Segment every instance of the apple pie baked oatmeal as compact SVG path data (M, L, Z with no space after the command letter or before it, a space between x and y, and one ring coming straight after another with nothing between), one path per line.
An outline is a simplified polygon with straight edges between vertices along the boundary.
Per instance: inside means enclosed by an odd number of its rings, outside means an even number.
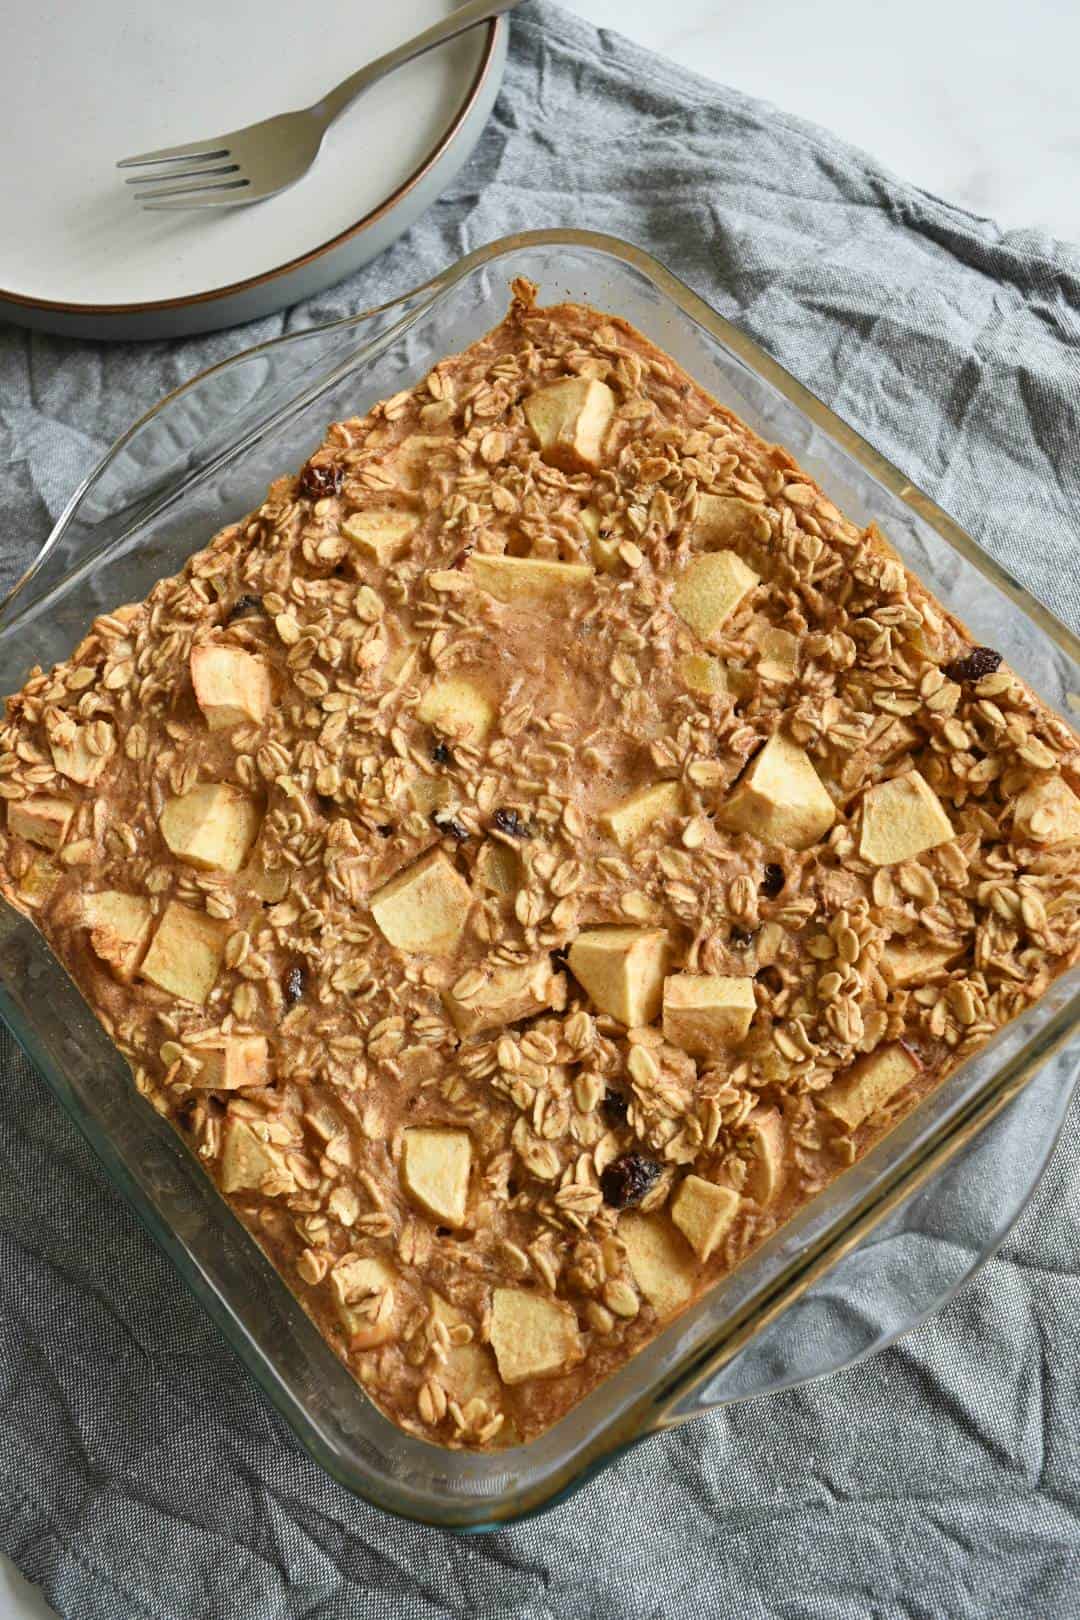
M10 696L0 739L0 887L41 929L132 1068L138 1091L174 1125L345 1364L395 1423L438 1444L485 1448L526 1441L556 1420L839 1173L1075 959L1080 928L1080 741L989 648L980 647L904 567L878 532L852 525L784 451L765 443L625 322L575 305L537 308L532 285L517 281L509 317L492 333L363 417L335 424L311 460L140 602L97 618L70 658Z

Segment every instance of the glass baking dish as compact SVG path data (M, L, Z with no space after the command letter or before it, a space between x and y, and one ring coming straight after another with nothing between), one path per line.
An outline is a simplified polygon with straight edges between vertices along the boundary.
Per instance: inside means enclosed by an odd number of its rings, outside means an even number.
M0 1012L163 1249L308 1451L341 1483L388 1510L442 1526L486 1528L547 1505L632 1441L721 1403L822 1374L877 1348L936 1308L999 1243L1032 1190L1057 1137L1079 1070L1080 970L1073 970L776 1235L553 1428L527 1445L487 1456L441 1449L404 1434L382 1416L339 1362L170 1128L136 1095L126 1065L34 928L6 905L0 907ZM764 353L641 249L596 233L543 231L497 240L396 301L332 325L291 335L234 357L171 394L124 436L75 495L33 565L0 608L0 691L16 690L31 667L67 656L95 613L143 596L223 524L259 504L272 477L302 464L333 419L363 411L478 337L504 315L512 277L536 280L544 302L569 297L627 317L765 437L788 447L857 523L876 519L901 555L982 640L995 646L1061 714L1080 685L1080 643L896 470Z

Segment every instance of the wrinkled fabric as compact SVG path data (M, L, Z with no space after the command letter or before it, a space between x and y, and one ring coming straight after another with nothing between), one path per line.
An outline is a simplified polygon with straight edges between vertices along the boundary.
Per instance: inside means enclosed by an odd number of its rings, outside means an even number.
M393 1520L348 1495L307 1458L121 1201L39 1076L0 1034L0 1544L70 1620L343 1620L437 1616L807 1618L1080 1616L1080 1279L1080 1141L1075 1113L1032 1202L1001 1250L944 1310L871 1361L814 1384L734 1405L637 1447L549 1515L484 1537L465 1538ZM876 444L1074 629L1079 619L1080 252L1037 232L1008 232L901 183L822 131L683 72L538 0L514 17L506 84L477 153L444 197L392 250L344 284L282 315L236 331L178 342L105 347L0 328L0 583L10 582L41 541L73 488L118 433L168 389L242 346L364 308L422 280L461 254L511 230L561 225L605 230L647 246ZM980 1178L1017 1163L1024 1137L1006 1115L979 1159Z

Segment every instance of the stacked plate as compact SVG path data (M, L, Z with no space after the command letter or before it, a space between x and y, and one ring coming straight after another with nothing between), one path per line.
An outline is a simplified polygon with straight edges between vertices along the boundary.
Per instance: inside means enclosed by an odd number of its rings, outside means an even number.
M390 244L444 190L474 148L499 89L508 31L505 19L483 26L399 70L363 96L333 127L314 170L296 187L259 205L201 212L143 212L114 164L130 153L197 139L312 102L355 69L445 15L458 0L398 0L388 8L354 0L323 0L316 12L287 0L266 0L255 10L234 0L189 0L143 7L121 0L71 6L67 0L6 0L4 52L0 54L0 102L8 114L5 161L0 170L0 316L28 326L98 338L175 336L237 324L310 296L348 274Z

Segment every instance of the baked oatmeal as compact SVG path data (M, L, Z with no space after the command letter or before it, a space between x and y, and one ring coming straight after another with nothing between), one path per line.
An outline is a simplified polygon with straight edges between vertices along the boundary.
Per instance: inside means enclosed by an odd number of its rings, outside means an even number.
M927 593L876 531L851 524L785 451L765 443L622 320L569 304L543 310L521 281L504 324L362 418L335 424L315 456L141 602L98 618L70 659L9 697L0 743L2 892L40 928L131 1065L139 1092L174 1124L335 1350L383 1411L404 1428L445 1446L500 1447L542 1432L831 1180L1076 958L1080 861L1080 745L1069 728Z

